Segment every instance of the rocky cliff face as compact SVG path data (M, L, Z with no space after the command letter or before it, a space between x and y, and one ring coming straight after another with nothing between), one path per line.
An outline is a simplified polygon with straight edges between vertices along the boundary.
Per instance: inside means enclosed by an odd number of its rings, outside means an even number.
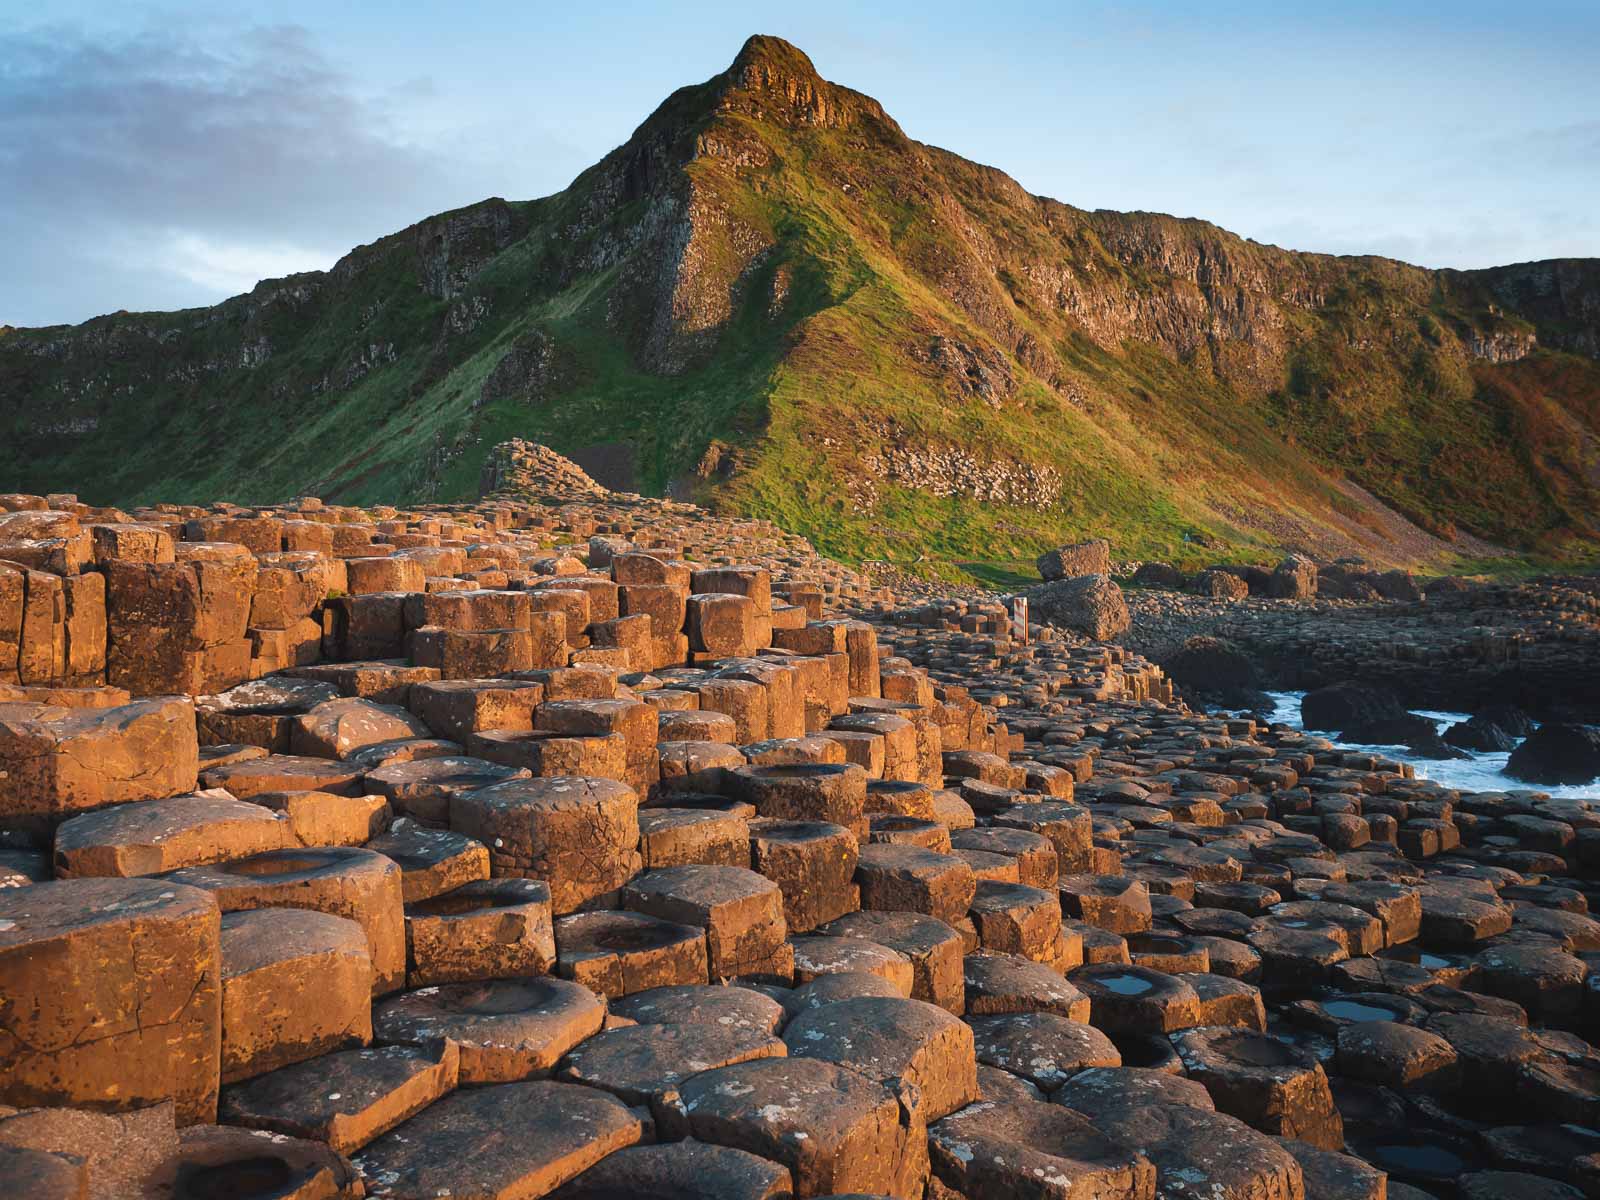
M1027 193L1005 174L911 140L871 97L823 80L796 47L754 37L724 74L673 94L619 147L557 195L529 203L490 199L354 250L329 271L269 282L209 310L107 316L78 327L0 332L0 472L36 492L77 485L94 501L177 499L203 494L264 501L313 489L351 499L472 494L487 447L514 435L536 436L566 451L628 456L644 483L783 518L840 554L938 547L952 556L1023 557L1078 535L1108 531L1129 554L1181 556L1184 547L1331 546L1380 558L1406 558L1391 533L1396 511L1470 550L1474 533L1514 547L1577 555L1599 533L1600 265L1572 259L1470 272L1431 272L1388 260L1300 254L1246 241L1204 222L1143 213L1088 212ZM720 467L695 473L713 446Z
M1534 324L1546 345L1591 358L1600 357L1600 259L1561 259L1518 264L1459 274L1466 287L1483 290L1506 312L1515 314Z

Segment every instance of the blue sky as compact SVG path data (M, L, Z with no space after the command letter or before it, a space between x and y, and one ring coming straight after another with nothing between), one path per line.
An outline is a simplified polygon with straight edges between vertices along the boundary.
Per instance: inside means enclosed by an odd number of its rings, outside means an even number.
M1381 253L1430 266L1474 266L1600 251L1600 3L1070 3L773 4L455 3L275 0L249 5L0 1L0 323L31 325L82 320L102 312L209 304L270 275L330 266L344 251L438 211L492 195L523 199L553 192L623 139L671 89L718 73L754 31L784 36L808 52L824 76L876 96L911 136L1006 170L1029 189L1085 208L1148 209L1204 218L1264 242L1333 253Z

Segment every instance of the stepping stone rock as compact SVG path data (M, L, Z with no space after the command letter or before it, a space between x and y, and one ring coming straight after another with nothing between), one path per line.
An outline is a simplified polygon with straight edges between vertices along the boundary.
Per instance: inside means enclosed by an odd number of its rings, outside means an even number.
M1206 1087L1218 1110L1238 1118L1264 1132L1305 1142L1324 1150L1342 1150L1344 1143L1343 1126L1321 1065L1313 1054L1262 1033L1228 1028L1206 1027L1178 1032L1171 1037L1189 1077Z
M451 831L430 829L403 817L382 834L366 842L366 848L394 861L402 870L402 894L405 904L420 902L470 883L490 879L490 861L488 849L479 841Z
M377 743L406 738L429 738L433 731L402 707L377 703L357 697L341 697L318 705L295 719L290 736L290 753L295 755L328 759L345 759L355 752Z
M929 1131L930 1156L935 1179L951 1191L939 1194L972 1197L1036 1197L1040 1200L1076 1200L1080 1197L1115 1197L1119 1200L1155 1200L1157 1175L1154 1166L1138 1152L1101 1133L1083 1116L1058 1105L984 1100L942 1120Z
M459 1051L453 1044L445 1043L429 1049L395 1046L337 1052L280 1069L223 1089L219 1118L226 1123L322 1142L340 1154L351 1154L455 1089L458 1077Z
M1058 893L1064 916L1076 919L1108 932L1124 935L1149 930L1152 918L1149 889L1144 881L1124 876L1090 875L1068 875L1058 881Z
M315 791L259 793L249 801L282 816L287 822L289 834L286 845L309 847L354 846L361 845L386 831L391 819L391 811L385 799L378 795L347 796Z
M539 878L550 885L555 914L563 915L618 889L639 869L637 796L626 784L606 779L561 776L508 781L452 798L450 820L452 829L483 842L489 849L493 875Z
M647 872L630 882L623 892L627 908L674 923L705 928L708 965L712 978L727 979L745 975L766 975L788 980L792 978L792 949L787 944L782 895L775 883L752 871L735 867L685 866Z
M462 1084L499 1083L526 1079L551 1070L567 1051L602 1028L606 1011L605 1004L586 988L566 980L546 977L443 985L401 994L382 1003L373 1014L373 1029L379 1042L428 1048L442 1042L456 1043L460 1050L459 1078Z
M1422 916L1421 896L1416 889L1380 880L1365 880L1340 884L1332 884L1322 890L1320 896L1324 900L1352 906L1367 912L1383 922L1385 945L1394 946L1413 941L1420 933Z
M921 913L952 925L967 915L976 889L976 881L971 868L957 856L940 854L909 845L870 843L860 849L855 880L860 884L862 907L869 910Z
M964 1011L964 986L962 972L963 944L960 934L950 926L934 918L912 913L864 911L847 915L825 925L818 932L828 936L857 937L886 946L908 958L913 968L912 997L933 1003L958 1016Z
M649 807L639 810L640 846L643 867L647 870L670 866L696 865L750 866L749 822L735 813L699 808Z
M986 952L967 956L963 961L966 1013L972 1016L1036 1011L1053 1013L1079 1023L1088 1023L1090 1014L1090 1001L1085 995L1049 967L1016 955Z
M1537 1023L1570 1026L1576 1022L1584 1003L1585 982L1590 970L1585 961L1554 947L1532 944L1497 946L1482 951L1474 957L1470 988L1518 1003Z
M795 982L798 987L820 977L832 974L864 972L883 978L899 996L910 997L914 982L914 971L911 961L900 952L862 938L826 936L811 936L792 939L795 957Z
M905 1112L896 1096L882 1085L842 1067L815 1059L776 1058L751 1061L694 1076L681 1085L679 1111L684 1134L697 1140L742 1149L788 1167L798 1196L824 1196L857 1193L913 1199L921 1195L928 1174L926 1130L920 1121Z
M195 704L199 741L208 746L237 743L260 747L272 753L288 753L294 718L325 702L339 697L339 690L331 684L284 676L273 676L242 683L221 693L197 698Z
M1513 911L1509 906L1456 893L1429 890L1422 894L1420 931L1423 942L1429 946L1448 947L1469 947L1475 943L1506 932L1511 927Z
M241 858L295 844L287 818L259 805L220 794L204 794L130 803L74 817L62 823L56 831L54 855L57 878L150 875L226 859Z
M861 971L849 971L822 975L779 997L792 1019L800 1013L845 1001L864 998L905 999L895 986L880 976Z
M1180 1104L1208 1111L1216 1110L1210 1094L1202 1084L1183 1076L1148 1068L1123 1066L1119 1067L1094 1067L1078 1072L1050 1095L1052 1102L1083 1113L1114 1128L1117 1113L1128 1107Z
M173 1180L171 1195L177 1200L223 1195L269 1196L276 1200L355 1200L365 1194L360 1175L346 1158L320 1143L263 1131L221 1126L199 1126L182 1131L178 1152L166 1168Z
M1339 1073L1351 1078L1398 1088L1427 1087L1435 1089L1451 1085L1455 1080L1456 1054L1449 1042L1436 1034L1386 1021L1368 1021L1343 1026L1337 1034L1338 1053L1336 1063Z
M792 1178L788 1170L777 1163L737 1149L689 1141L658 1145L630 1147L610 1155L555 1193L556 1200L619 1200L624 1197L653 1196L668 1200L787 1200L792 1194Z
M978 932L980 943L985 950L1021 956L1039 962L1052 961L1062 930L1059 904L1052 893L1022 884L978 881L968 913Z
M29 704L0 704L0 775L7 783L0 795L0 824L44 838L66 817L118 803L157 799L194 792L198 767L198 752L192 703L185 698L159 697L110 708L75 709Z
M1173 976L1141 967L1109 963L1082 967L1070 973L1067 979L1090 999L1091 1019L1097 1028L1120 1034L1156 1033L1164 1034L1194 1026L1200 1023L1200 999L1191 986Z
M1260 990L1252 985L1223 975L1210 973L1185 973L1174 977L1187 984L1195 991L1200 1001L1200 1025L1225 1026L1264 1032L1266 1028L1266 1011Z
M973 1030L978 1061L1022 1077L1048 1093L1080 1071L1092 1067L1116 1067L1122 1064L1121 1054L1105 1033L1048 1011L972 1017L968 1023Z
M87 1190L82 1194L90 1200L123 1200L156 1192L171 1179L167 1167L177 1154L178 1144L174 1105L170 1101L121 1113L105 1114L73 1108L32 1108L0 1117L0 1145L69 1156L83 1160L88 1169ZM18 1197L32 1197L32 1192L18 1188ZM0 1179L13 1179L0 1164Z
M1301 1166L1307 1196L1324 1200L1384 1200L1392 1193L1388 1190L1386 1173L1355 1156L1332 1152L1298 1140L1279 1138L1279 1143Z
M343 763L321 758L286 755L272 755L267 757L208 767L200 778L207 789L221 789L242 800L267 792L320 791L343 795L360 794L365 769L353 763Z
M745 766L732 772L729 782L731 794L753 805L761 817L794 821L816 821L841 825L859 834L865 831L866 773L855 764L797 764L765 767Z
M977 1069L977 1079L981 1099L1002 1102L1028 1102L1041 1103L1046 1100L1045 1094L1029 1082L1004 1070L979 1063Z
M370 771L366 777L366 785L372 791L385 797L396 814L409 817L426 826L442 828L448 827L451 801L453 797L507 780L532 777L528 770L468 757L436 757L389 765Z
M815 1058L843 1065L890 1088L926 1122L939 1119L978 1098L973 1031L961 1020L932 1004L910 999L863 997L829 1004L794 1017L783 1033L791 1057Z
M642 1024L712 1024L724 1027L774 1034L782 1027L785 1017L784 1007L771 997L749 988L721 985L662 987L640 992L615 1001L611 1006L612 1013Z
M1054 846L1042 836L1020 828L987 827L956 831L951 836L951 844L956 850L983 851L1003 856L1015 861L1018 874L1017 882L1038 889L1055 889L1059 872L1057 852Z
M858 849L855 832L843 826L825 823L759 819L749 823L749 867L777 884L782 894L786 925L791 933L804 933L859 907L859 894L852 880L857 867Z
M1136 1107L1124 1106L1116 1116L1117 1137L1122 1144L1136 1146L1156 1167L1163 1200L1298 1200L1305 1196L1303 1171L1296 1159L1272 1139L1233 1117L1183 1104L1156 1104Z
M441 1195L499 1200L544 1196L617 1151L639 1142L644 1134L640 1117L612 1096L596 1089L558 1082L526 1082L454 1092L367 1146L356 1160L371 1196L402 1200L434 1200Z
M557 1072L561 1079L601 1089L619 1097L625 1104L647 1106L665 1127L677 1116L673 1109L679 1102L679 1084L701 1072L761 1058L785 1057L787 1048L779 1038L753 1030L699 1023L635 1025L601 1031L568 1053Z
M945 826L934 821L920 818L896 815L881 815L870 817L868 842L913 845L944 854L952 853L951 834Z
M531 730L533 711L543 698L544 687L536 682L504 679L474 680L461 679L417 683L411 687L406 706L437 736L464 744L471 734L485 730Z
M528 771L536 777L570 776L604 778L622 781L626 771L627 742L621 734L591 735L569 735L540 730L531 731L490 729L470 735L466 745L472 755L503 765Z

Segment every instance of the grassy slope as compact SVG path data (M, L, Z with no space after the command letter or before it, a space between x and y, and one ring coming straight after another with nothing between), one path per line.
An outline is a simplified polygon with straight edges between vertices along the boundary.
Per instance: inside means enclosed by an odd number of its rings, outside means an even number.
M1097 345L1008 274L1017 261L1071 262L1132 295L1195 287L1107 250L1116 214L1049 223L993 172L882 134L782 127L724 113L721 132L769 150L771 165L752 169L698 157L686 167L689 183L773 246L740 284L737 304L712 353L670 378L643 367L636 339L609 317L636 289L619 267L577 271L585 248L638 220L643 200L631 200L573 242L594 172L557 197L513 207L520 234L486 264L454 304L480 303L488 315L469 327L451 321L452 305L419 288L416 252L405 234L363 249L353 271L324 277L312 299L261 306L276 284L211 311L103 319L97 330L144 329L61 361L0 351L0 432L7 397L58 396L51 384L93 378L115 401L100 405L98 437L28 437L36 416L25 402L12 407L13 437L0 439L0 477L19 490L77 490L90 501L277 501L306 489L355 503L473 496L484 450L511 435L539 439L566 451L604 441L632 443L646 491L681 481L713 438L744 446L739 474L701 498L771 518L846 560L879 557L1000 581L1014 580L1043 546L1091 534L1111 536L1119 556L1198 561L1269 556L1281 543L1281 527L1252 518L1268 512L1308 530L1361 515L1333 484L1345 474L1442 535L1455 524L1537 556L1583 561L1596 545L1600 368L1591 360L1542 352L1510 366L1470 365L1453 345L1470 318L1448 294L1417 294L1422 273L1378 260L1318 260L1306 270L1340 281L1317 311L1289 307L1290 370L1279 388L1230 386L1200 357L1182 361L1149 344ZM981 459L1053 467L1068 484L1049 511L947 498L880 483L878 506L863 511L846 498L857 457L888 426L912 443L960 445ZM906 348L936 332L990 345L996 320L1035 338L1089 398L1073 403L1018 364L1018 389L1001 411L958 393ZM558 348L561 368L553 395L482 402L483 383L504 353L536 330ZM1125 221L1172 239L1209 239L1269 273L1303 257L1247 244L1209 226L1135 214ZM999 271L978 273L952 213L982 224L1002 260ZM266 367L202 371L260 335L275 349ZM694 133L701 89L686 89L657 115ZM396 356L341 384L358 354L392 344ZM965 270L976 280L958 304L943 281ZM777 270L790 280L781 311L768 306Z

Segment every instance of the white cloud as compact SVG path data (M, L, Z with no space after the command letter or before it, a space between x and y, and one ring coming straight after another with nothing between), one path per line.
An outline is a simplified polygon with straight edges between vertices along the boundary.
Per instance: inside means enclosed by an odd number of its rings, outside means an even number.
M281 277L299 271L328 268L334 260L325 252L307 245L286 243L268 244L219 238L192 232L178 232L171 234L159 256L168 271L211 293L227 296L247 291L262 279Z
M248 289L261 278L327 266L345 251L440 211L494 194L497 171L487 157L474 157L438 127L424 146L408 139L394 113L395 96L366 98L298 27L214 31L204 43L177 32L94 38L74 30L57 28L0 34L0 230L21 232L31 248L0 274L0 310L12 321L33 324L81 320L102 311L212 302Z

